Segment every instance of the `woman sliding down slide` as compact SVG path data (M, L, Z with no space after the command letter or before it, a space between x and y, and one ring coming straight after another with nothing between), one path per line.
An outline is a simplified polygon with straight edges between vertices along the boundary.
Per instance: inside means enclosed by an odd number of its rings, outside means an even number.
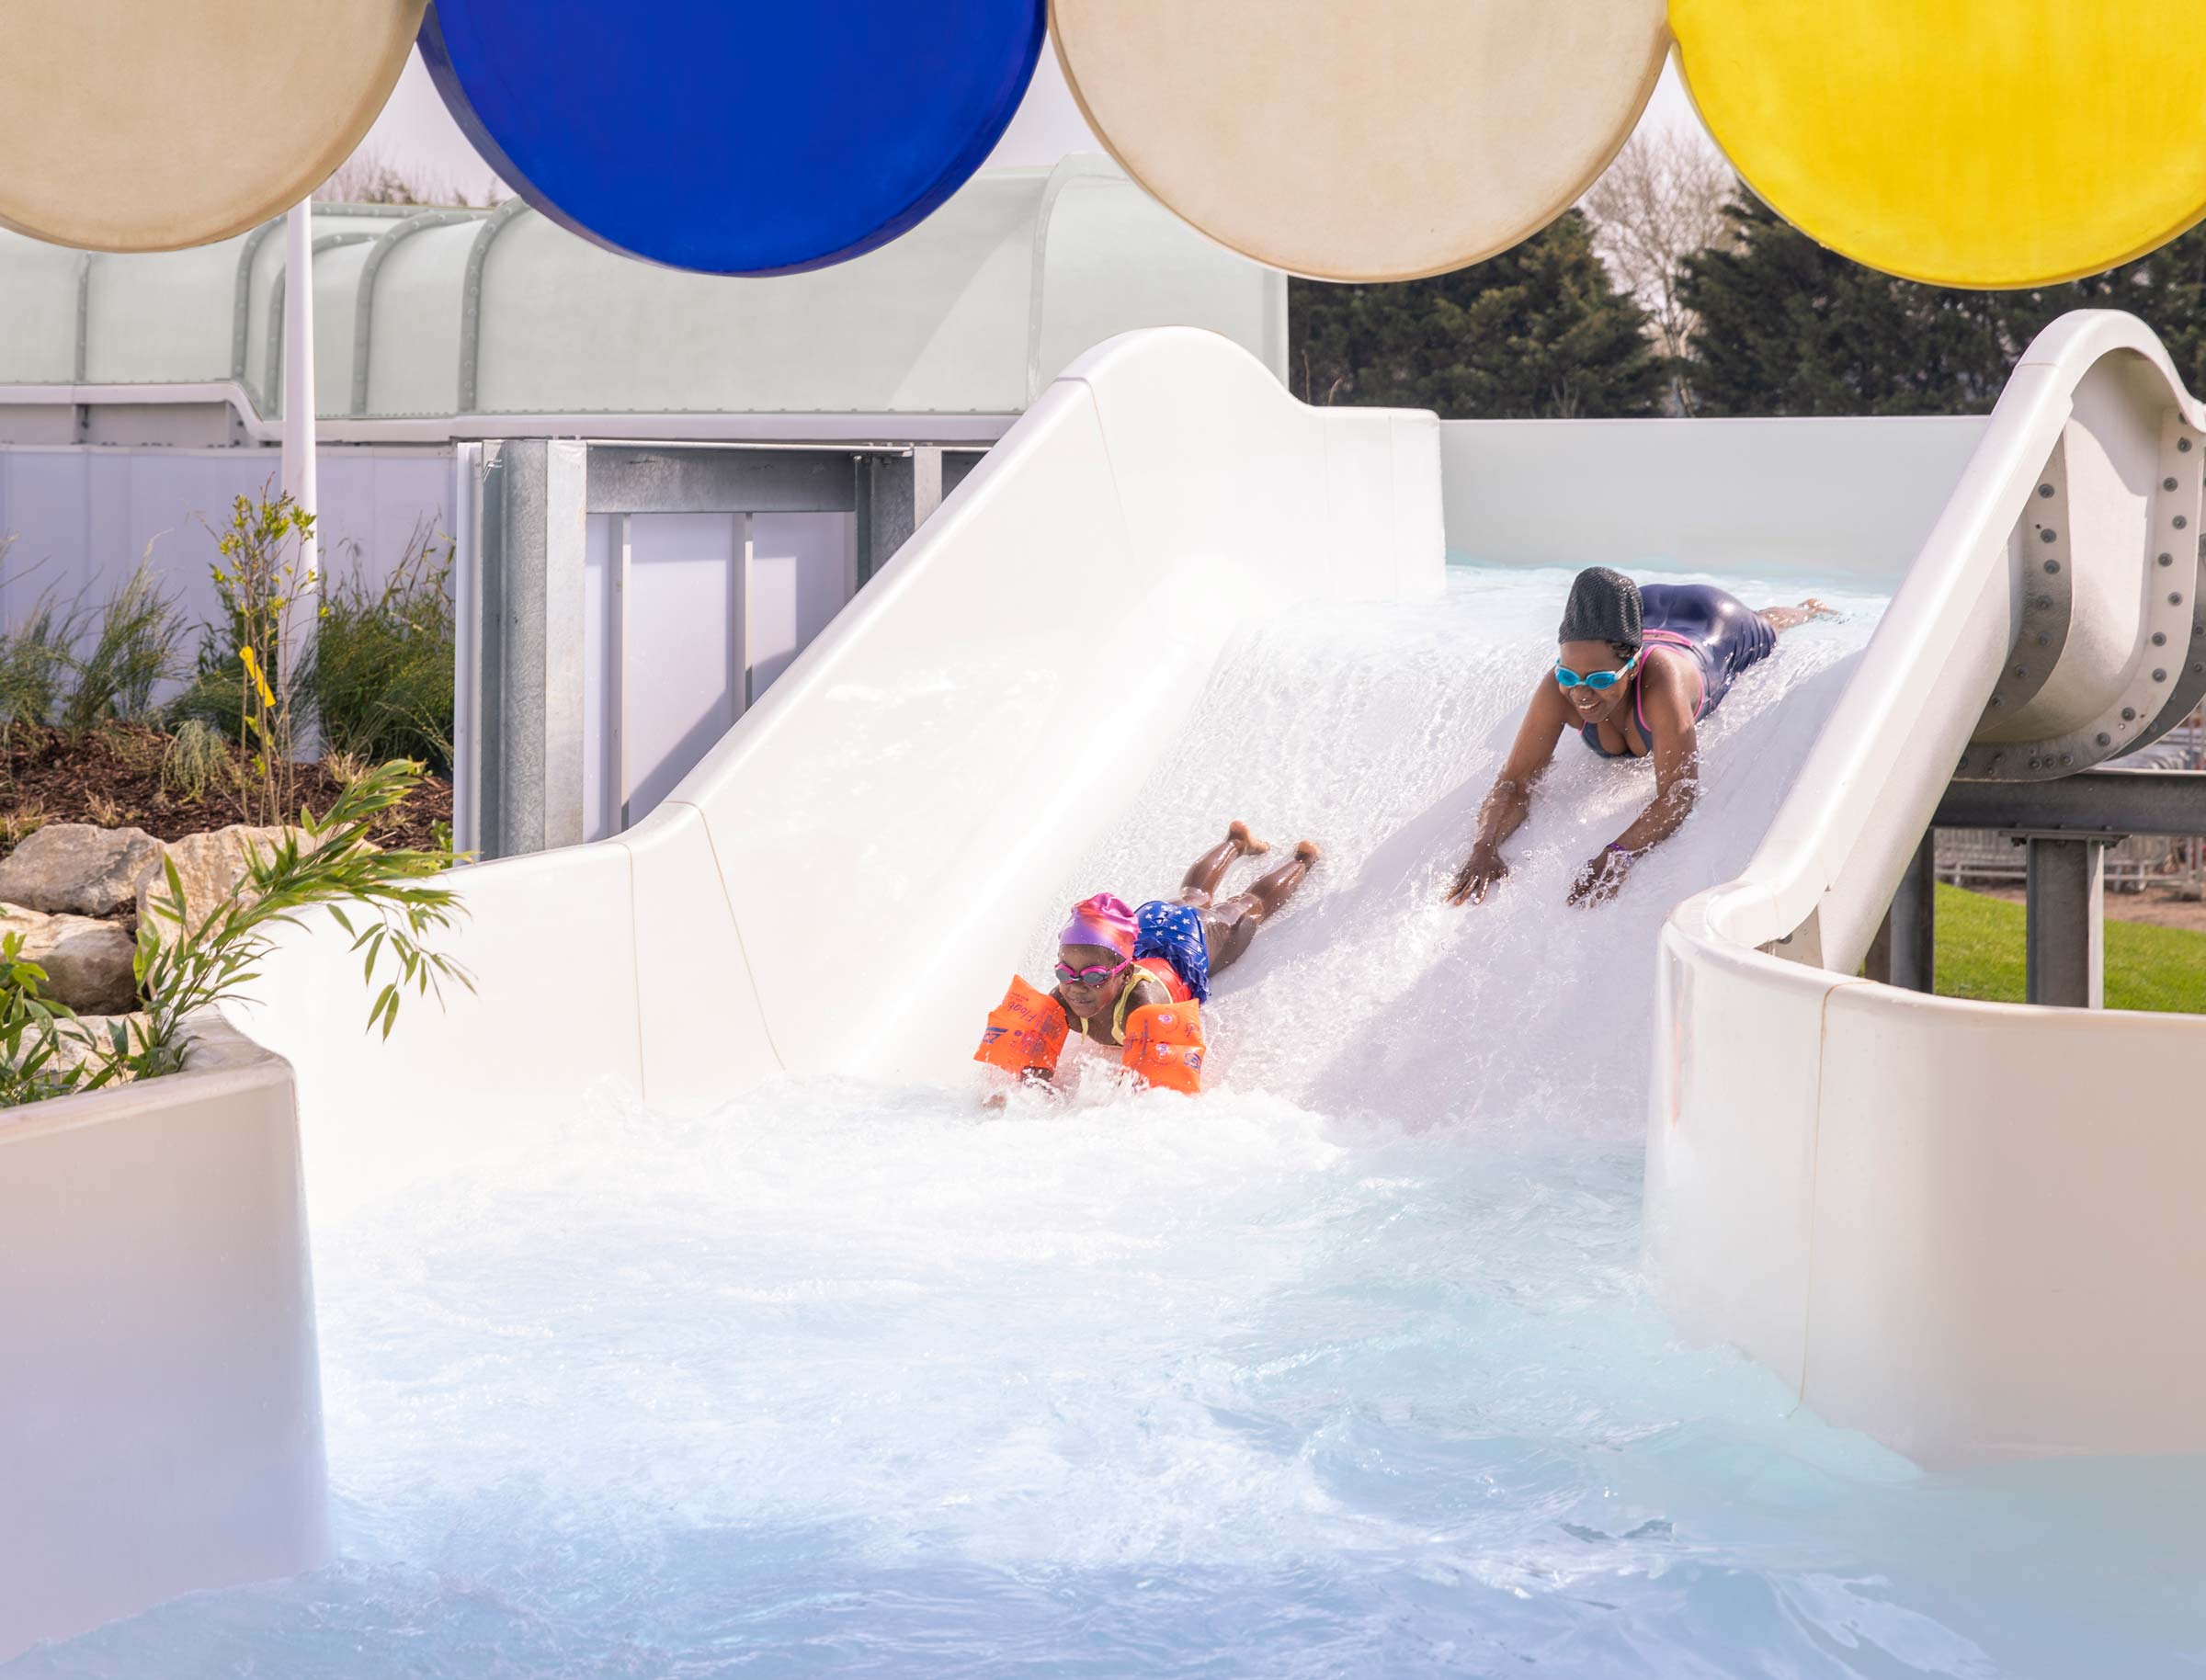
M1320 854L1309 840L1298 844L1292 860L1260 878L1244 892L1221 900L1216 896L1228 868L1238 857L1265 854L1268 844L1252 839L1245 823L1233 823L1226 840L1205 853L1188 871L1176 902L1152 901L1136 912L1114 895L1098 894L1074 906L1071 923L1061 932L1055 990L1044 994L1016 976L1003 1003L992 1015L975 1060L1034 1084L1052 1080L1067 1038L1073 1031L1120 1054L1123 1066L1144 1083L1190 1094L1200 1091L1204 1048L1200 1017L1211 973L1228 967L1246 950L1257 929L1294 891Z
M1482 807L1477 839L1449 890L1450 903L1481 902L1509 870L1498 848L1526 820L1533 787L1552 761L1563 729L1575 727L1591 749L1605 757L1654 757L1657 792L1639 817L1578 873L1567 899L1572 905L1598 904L1615 895L1634 859L1672 835L1698 798L1697 723L1713 712L1738 675L1770 654L1780 633L1832 611L1815 600L1757 612L1713 585L1639 585L1607 568L1588 568L1575 578L1558 634L1560 657L1552 672L1542 675L1504 767Z

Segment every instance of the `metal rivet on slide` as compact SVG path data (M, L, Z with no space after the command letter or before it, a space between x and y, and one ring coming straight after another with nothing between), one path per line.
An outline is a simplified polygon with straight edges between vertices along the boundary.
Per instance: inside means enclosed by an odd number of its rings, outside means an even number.
M1990 700L1991 707L1996 709L2004 706L2004 695L1995 692Z
M2165 646L2166 641L2166 632L2155 632L2151 639L2154 646Z
M2038 493L2041 498L2052 498L2055 493L2054 486L2049 482L2040 484Z
M2164 490L2172 492L2178 488L2178 481L2172 476L2164 479L2163 483Z
M2189 522L2187 516L2182 515L2177 515L2172 522L2176 529L2181 529L2186 528Z
M2101 748L2110 746L2112 738L2109 733L2101 732L2097 737L2097 743Z
M2050 646L2050 635L2045 633L2040 633L2036 638L2036 645L2044 648Z
M2053 560L2049 560L2044 564L2044 571L2049 574L2057 574L2060 570L2060 562Z
M2063 766L2069 766L2073 765L2073 755L2064 754L2061 757L2061 763Z
M2178 440L2178 447L2179 452L2189 452L2192 447L2192 440L2187 437Z
M2126 722L2134 721L2137 715L2134 708L2125 707L2121 712L2122 721Z
M2018 665L2015 668L2014 675L2018 680L2027 679L2029 673L2027 666Z
M2041 596L2036 598L2036 606L2041 609L2051 609L2053 605L2053 599L2049 596Z
M2166 679L2166 671L2163 668L2156 668L2153 673L2153 680L2156 683L2164 683Z
M2041 541L2049 544L2057 540L2057 532L2049 527L2041 530Z
M2170 593L2168 599L2171 606L2180 606L2183 601L2183 596L2178 592Z
M2163 567L2170 567L2173 562L2172 553L2163 552L2157 556L2157 563Z

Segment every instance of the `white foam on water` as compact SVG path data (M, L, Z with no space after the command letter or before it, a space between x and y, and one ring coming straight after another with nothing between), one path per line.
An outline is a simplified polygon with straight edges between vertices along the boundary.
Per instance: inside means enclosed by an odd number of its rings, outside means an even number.
M301 1579L194 1596L0 1668L6 1676L960 1675L2147 1675L2206 1667L2197 1462L2084 1463L1934 1477L1802 1412L1777 1380L1730 1353L1680 1345L1637 1279L1640 1154L1654 929L1678 897L1736 871L1770 814L1878 606L1797 633L1736 687L1707 732L1708 791L1687 828L1601 910L1565 910L1567 881L1651 790L1645 766L1605 763L1566 739L1497 902L1469 911L1437 902L1552 641L1564 576L1464 574L1435 607L1295 614L1234 649L1188 719L1185 749L1065 876L1063 893L1161 894L1236 815L1275 839L1318 838L1327 863L1216 993L1219 1088L1194 1101L1086 1080L1071 1098L980 1110L971 1091L784 1081L700 1121L655 1117L600 1094L515 1128L450 1117L430 1172L392 1173L381 1137L311 1136L316 1268L340 1563ZM1036 974L1058 904L1036 905Z

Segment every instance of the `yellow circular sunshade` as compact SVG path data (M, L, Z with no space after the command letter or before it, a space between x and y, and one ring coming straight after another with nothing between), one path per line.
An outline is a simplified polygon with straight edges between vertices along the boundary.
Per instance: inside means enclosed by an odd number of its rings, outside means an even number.
M1626 140L1657 79L1667 45L1664 0L1052 0L1052 36L1068 81L1093 127L1128 173L1173 210L1222 244L1262 262L1310 277L1347 280L1404 279L1454 269L1511 246L1552 221L1582 193Z
M1711 132L1749 184L1773 209L1814 239L1851 258L1893 274L1946 286L2003 288L2051 283L2096 272L2154 250L2206 215L2206 0L1672 0L1672 23L1689 90Z
M351 153L374 121L402 71L421 20L425 0L6 0L0 7L0 224L53 242L111 251L163 250L207 243L239 233L305 199Z

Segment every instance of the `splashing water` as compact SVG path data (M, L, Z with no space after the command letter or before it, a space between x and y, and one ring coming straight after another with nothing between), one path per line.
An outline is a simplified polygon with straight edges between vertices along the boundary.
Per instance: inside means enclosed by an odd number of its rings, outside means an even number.
M1294 615L1234 651L1134 816L1066 868L1065 892L1161 893L1235 815L1276 839L1318 838L1327 860L1217 993L1219 1088L1194 1103L1090 1080L1069 1099L981 1113L968 1093L785 1081L699 1122L653 1117L607 1093L514 1126L452 1119L436 1164L393 1172L381 1135L308 1140L339 1563L309 1577L188 1598L0 1669L26 1676L935 1675L2156 1675L2206 1672L2197 1461L2071 1463L1934 1477L1802 1412L1777 1380L1725 1351L1684 1348L1643 1295L1635 1272L1651 939L1668 906L1744 862L1875 614L1791 634L1707 728L1709 792L1685 831L1600 911L1564 909L1570 873L1626 823L1652 779L1565 742L1496 902L1455 912L1435 902L1552 644L1562 574L1462 577L1439 607Z

